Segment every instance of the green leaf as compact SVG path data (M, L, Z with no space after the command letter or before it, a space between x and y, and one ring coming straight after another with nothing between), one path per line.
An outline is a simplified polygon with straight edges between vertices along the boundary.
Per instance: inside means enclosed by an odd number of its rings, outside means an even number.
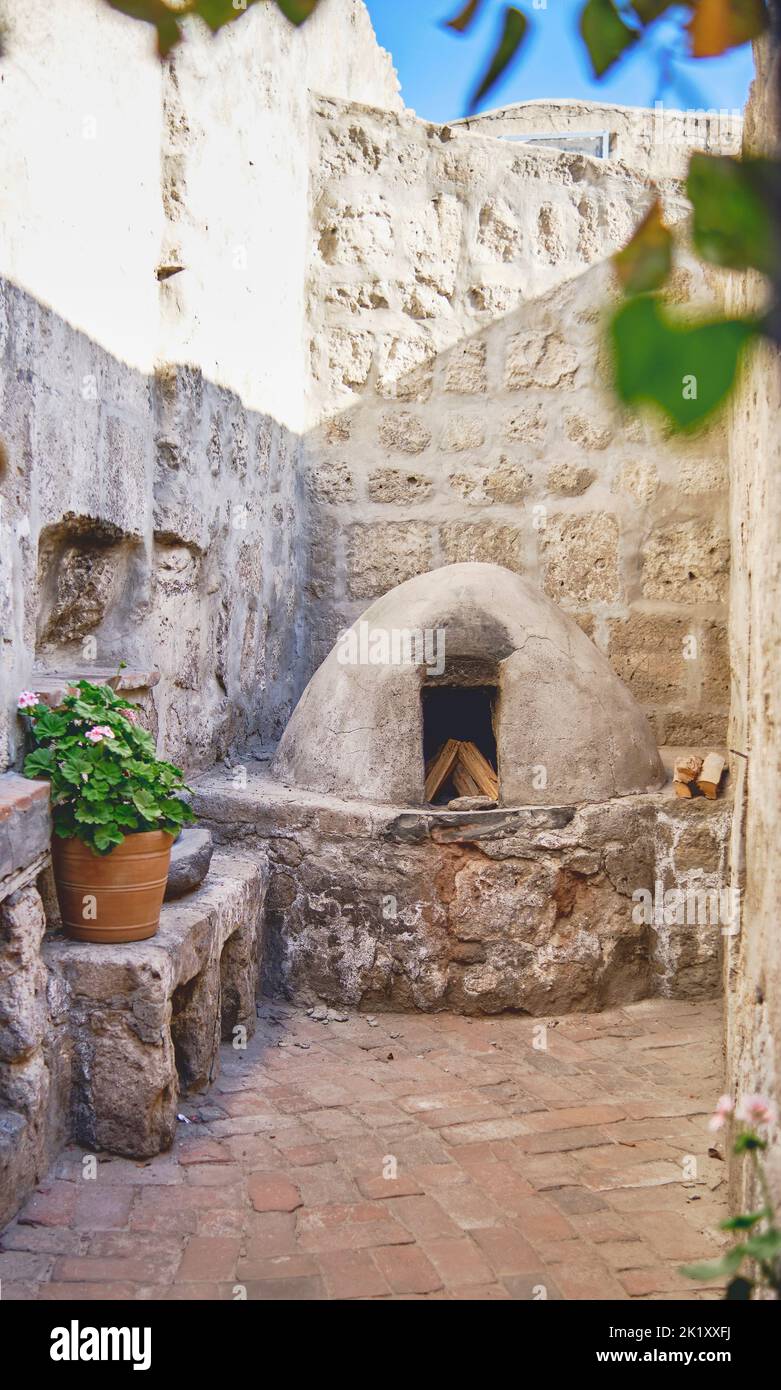
M703 259L718 265L736 269L754 268L768 275L776 275L781 265L781 239L778 228L777 210L781 204L781 163L767 159L741 159L695 153L690 160L687 189L694 211L693 237L696 248Z
M630 300L617 311L611 323L611 341L616 389L621 400L630 405L648 403L659 406L677 427L685 430L695 428L721 404L733 385L743 349L759 332L759 321L751 319L716 319L692 325L668 319L657 296L649 295Z
M502 32L488 67L471 98L468 107L469 114L473 113L483 98L493 87L506 70L516 55L524 39L528 29L528 21L525 15L515 7L509 6L505 9Z
M719 1228L725 1231L749 1230L761 1220L771 1215L766 1208L758 1212L739 1215L719 1223Z
M727 1286L725 1293L725 1297L727 1301L740 1301L749 1300L754 1286L752 1281L742 1276L735 1276Z
M589 0L581 14L579 28L587 48L595 75L601 78L629 48L636 44L641 33L625 24L612 0Z
M57 738L65 734L68 728L69 721L66 715L48 709L45 713L35 720L34 733L37 741L52 738Z
M767 1146L765 1141L752 1131L746 1131L737 1135L734 1142L733 1149L733 1154L738 1155L752 1151L761 1150L765 1150Z
M171 10L162 0L107 0L108 4L116 10L132 18L151 24L156 28L158 53L161 58L165 58L181 40L182 32L176 12Z
M632 0L632 9L644 25L649 25L662 14L674 5L678 4L681 0Z
M124 836L117 826L112 824L100 827L94 834L94 843L95 847L100 853L104 853L108 851L115 845L121 844L124 840Z
M642 293L659 288L667 278L672 266L672 234L663 219L660 200L656 199L629 243L612 258L625 294Z
M751 1236L745 1243L745 1251L750 1257L761 1261L775 1260L781 1253L781 1231L774 1228L757 1235Z
M208 26L215 33L227 24L239 18L255 0L247 0L241 5L234 5L233 0L193 0L188 11L199 16Z
M699 1282L707 1282L726 1277L735 1272L745 1256L745 1249L741 1246L736 1246L726 1252L720 1260L706 1263L682 1266L679 1271L686 1277Z
M476 17L483 4L483 0L468 0L467 4L451 19L443 21L443 26L463 34L470 26Z
M317 8L318 0L276 0L277 6L289 21L298 26L305 22Z
M692 17L687 26L690 52L696 59L717 56L759 37L769 25L769 19L764 0L694 0Z
M23 767L24 775L29 778L46 777L51 776L54 763L54 750L50 748L42 748L30 753L25 759Z

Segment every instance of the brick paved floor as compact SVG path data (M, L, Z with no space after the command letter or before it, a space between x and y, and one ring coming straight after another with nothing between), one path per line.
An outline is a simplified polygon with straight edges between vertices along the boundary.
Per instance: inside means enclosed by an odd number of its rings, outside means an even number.
M243 1053L224 1047L222 1076L208 1094L182 1106L192 1123L182 1123L172 1152L144 1162L100 1156L95 1180L84 1178L84 1151L70 1147L0 1240L2 1298L232 1299L328 1299L423 1297L439 1299L648 1298L717 1296L680 1278L678 1263L717 1254L715 1227L724 1214L724 1163L708 1154L707 1115L722 1088L719 1005L650 1001L606 1013L549 1020L544 1050L533 1045L541 1021L512 1017L470 1020L452 1015L350 1015L346 1021L322 1023L288 1006L263 1004L257 1035Z

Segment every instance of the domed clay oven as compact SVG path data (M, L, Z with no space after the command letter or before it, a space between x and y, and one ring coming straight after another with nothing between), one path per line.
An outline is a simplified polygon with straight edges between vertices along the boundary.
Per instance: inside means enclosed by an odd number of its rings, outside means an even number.
M270 871L264 934L264 969L267 988L302 1003L486 1013L512 1009L539 1015L622 1005L658 992L672 994L708 961L718 970L718 943L710 927L673 939L636 910L637 893L694 881L698 887L718 884L730 811L715 802L679 801L665 777L649 726L631 695L581 629L534 586L500 566L462 563L411 579L372 605L340 639L305 690L270 766L258 764L233 788L221 773L199 792L198 809L221 837L268 855ZM492 786L479 803L458 784L465 769ZM461 751L441 777L443 750L454 743Z
M335 647L309 683L284 733L272 768L281 781L310 791L403 806L418 806L459 793L448 777L427 787L427 772L449 739L472 746L497 777L500 805L547 806L600 801L659 788L665 778L650 726L628 689L578 625L533 585L512 572L492 564L468 563L445 567L405 582L371 605Z

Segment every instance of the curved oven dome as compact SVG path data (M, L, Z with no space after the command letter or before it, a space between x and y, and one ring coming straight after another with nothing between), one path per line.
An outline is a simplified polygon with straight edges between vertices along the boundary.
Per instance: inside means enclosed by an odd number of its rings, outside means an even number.
M425 711L437 708L436 689L447 689L443 709L467 720L479 690L490 703L491 748L482 747L495 762L502 805L555 805L597 801L656 789L663 784L664 774L650 726L630 692L581 628L534 585L496 564L468 563L444 567L406 581L372 604L339 641L310 681L287 726L273 764L281 781L320 793L401 805L423 805L427 761L433 746ZM458 738L470 738L470 730L452 727ZM458 715L460 692L472 689L472 697L463 699Z

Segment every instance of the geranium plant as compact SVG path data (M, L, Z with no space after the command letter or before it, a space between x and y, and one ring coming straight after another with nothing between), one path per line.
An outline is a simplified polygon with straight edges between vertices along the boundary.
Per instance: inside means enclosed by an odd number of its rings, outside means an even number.
M153 738L139 723L137 709L107 685L94 685L82 679L57 709L51 709L30 692L21 692L18 703L19 711L29 719L33 748L23 763L26 777L49 779L54 833L63 839L78 838L99 854L107 854L130 833L160 830L176 835L184 824L194 820L192 809L179 793L188 792L181 769L156 757Z
M751 1163L762 1205L758 1210L739 1214L721 1223L721 1229L731 1233L733 1243L719 1261L682 1267L683 1274L700 1282L728 1278L725 1297L730 1300L745 1300L762 1291L777 1297L781 1296L781 1231L778 1227L774 1202L761 1157L767 1146L758 1129L774 1124L777 1117L773 1102L760 1095L743 1095L736 1107L729 1095L720 1098L709 1126L714 1132L726 1127L730 1137L733 1154Z

